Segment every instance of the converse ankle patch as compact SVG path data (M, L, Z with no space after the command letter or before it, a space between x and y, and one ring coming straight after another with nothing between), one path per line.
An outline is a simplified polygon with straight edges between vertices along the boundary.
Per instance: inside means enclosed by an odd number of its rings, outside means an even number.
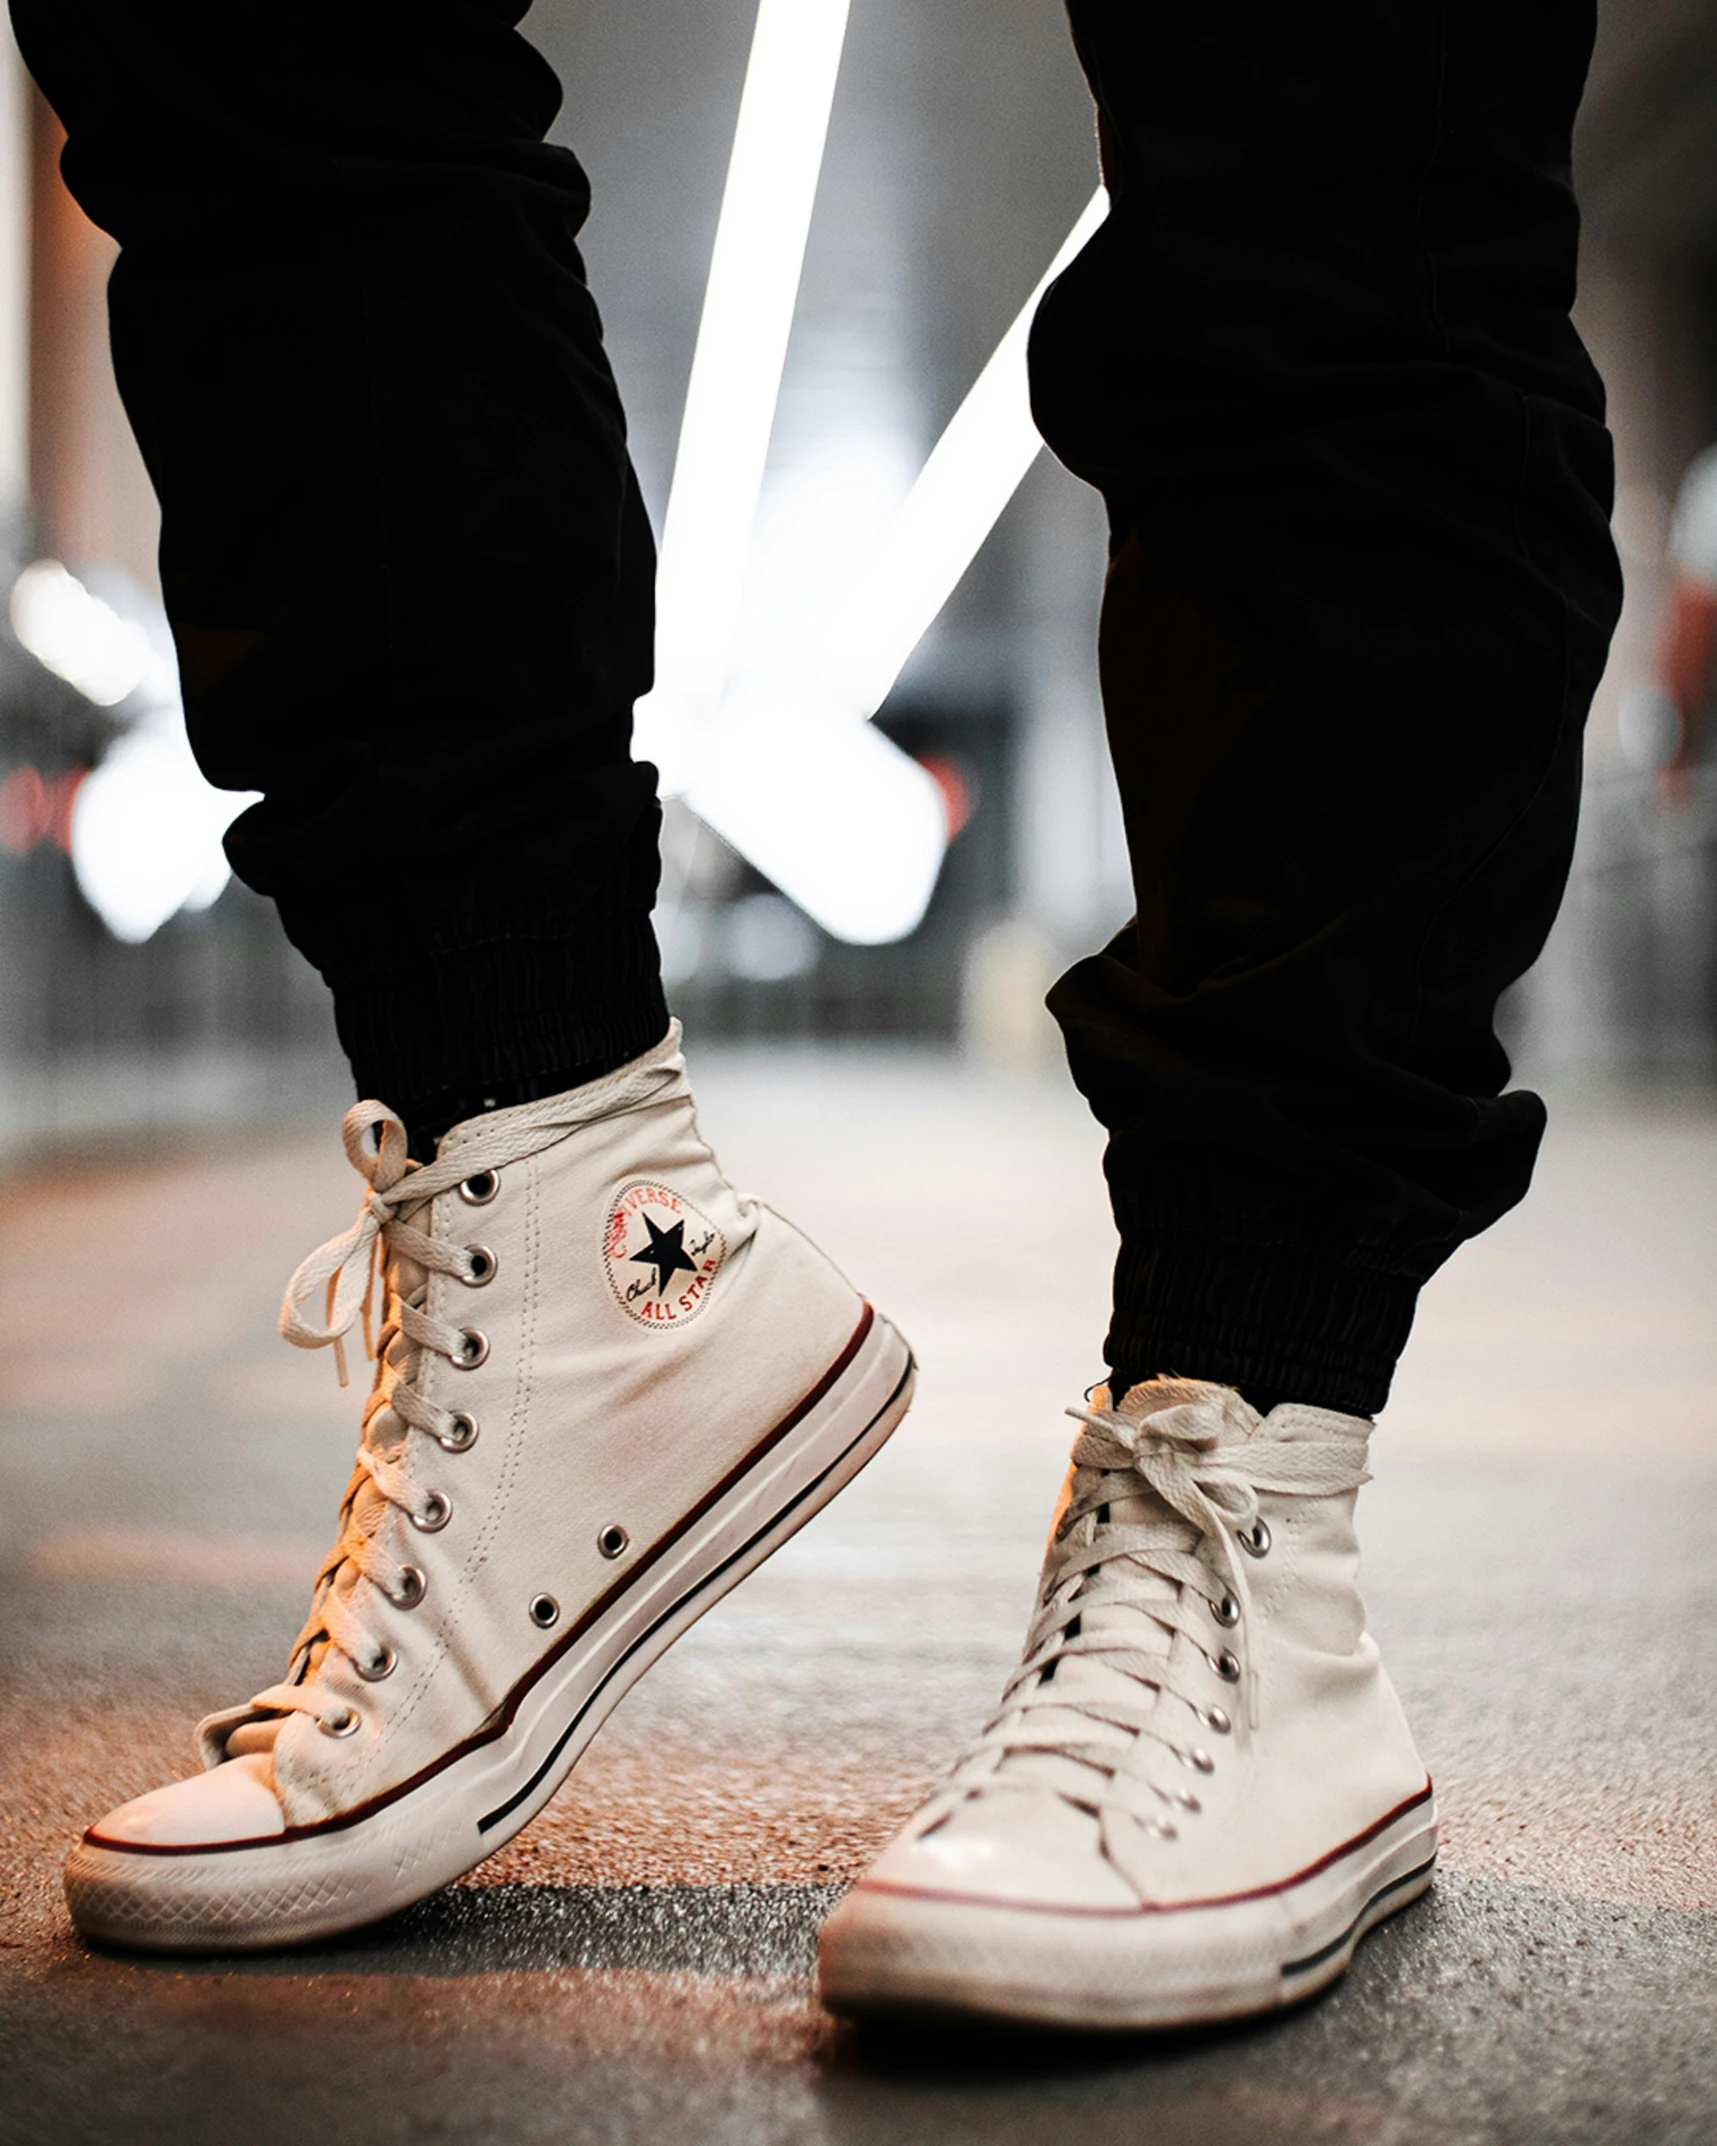
M726 1256L726 1241L720 1229L681 1194L661 1184L641 1180L624 1186L611 1201L604 1227L603 1254L610 1287L620 1308L641 1325L663 1327L685 1324L701 1310Z

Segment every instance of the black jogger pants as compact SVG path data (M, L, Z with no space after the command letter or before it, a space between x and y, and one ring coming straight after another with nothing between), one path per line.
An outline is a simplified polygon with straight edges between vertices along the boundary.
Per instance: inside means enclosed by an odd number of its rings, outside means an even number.
M1548 932L1572 850L1583 722L1618 607L1601 388L1569 322L1577 245L1568 143L1594 30L1589 0L1332 0L1322 9L1169 9L1156 0L1071 0L1075 34L1100 110L1111 218L1045 301L1032 343L1034 407L1053 450L1104 493L1114 531L1099 662L1137 889L1137 918L1052 994L1077 1080L1111 1134L1107 1166L1122 1239L1109 1358L1136 1374L1175 1370L1368 1412L1381 1405L1424 1277L1525 1192L1544 1119L1535 1097L1509 1094L1493 1008ZM328 978L361 1085L421 1095L625 1055L656 1040L665 1018L648 921L656 871L653 773L629 759L629 708L649 680L652 552L576 241L589 196L575 160L542 144L558 92L504 0L307 0L266 12L199 0L13 0L24 53L68 127L67 181L123 248L110 295L117 374L163 506L162 564L195 751L213 781L265 793L228 837L234 864Z

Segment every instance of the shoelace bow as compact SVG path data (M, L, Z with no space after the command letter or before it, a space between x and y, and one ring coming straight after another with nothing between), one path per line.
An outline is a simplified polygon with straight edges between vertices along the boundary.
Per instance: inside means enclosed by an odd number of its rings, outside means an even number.
M1237 1397L1223 1390L1208 1399L1180 1402L1139 1419L1108 1409L1068 1409L1084 1428L1074 1444L1072 1492L1053 1538L1038 1610L999 1712L923 1815L929 1825L993 1782L1008 1757L1039 1752L1079 1762L1091 1785L1049 1784L1062 1800L1097 1814L1105 1852L1124 1876L1138 1870L1122 1820L1172 1838L1164 1807L1197 1811L1198 1799L1180 1785L1165 1789L1155 1776L1165 1757L1207 1773L1210 1755L1187 1746L1162 1701L1177 1699L1206 1724L1222 1651L1237 1665L1248 1725L1257 1727L1257 1684L1250 1658L1251 1589L1236 1535L1259 1524L1259 1492L1315 1497L1357 1488L1368 1479L1363 1440L1244 1437L1256 1419ZM1054 1674L1057 1663L1094 1655L1145 1689L1136 1704L1062 1687ZM1120 1630L1090 1630L1092 1612L1119 1606L1152 1623L1163 1636L1160 1652L1133 1642ZM1148 1490L1167 1508L1158 1519L1116 1522L1106 1509L1138 1498ZM1172 1584L1169 1590L1146 1592L1137 1583L1147 1573ZM1196 1650L1171 1651L1182 1632ZM1068 1716L1090 1723L1096 1734L1082 1734Z
M422 1524L433 1517L431 1495L413 1480L404 1463L409 1431L447 1440L455 1432L456 1413L430 1403L412 1383L424 1351L459 1361L467 1331L434 1318L390 1285L402 1262L469 1281L476 1274L469 1248L429 1234L412 1220L437 1196L484 1173L502 1171L557 1144L587 1123L656 1101L681 1077L678 1057L653 1059L593 1087L510 1110L503 1123L465 1140L452 1155L424 1165L408 1159L405 1125L386 1105L367 1100L351 1107L341 1124L345 1153L367 1185L356 1222L303 1260L288 1283L279 1323L283 1338L301 1348L333 1347L342 1385L346 1383L344 1339L361 1322L366 1356L377 1365L377 1377L364 1406L358 1451L340 1511L340 1534L317 1574L309 1616L293 1647L286 1679L254 1695L248 1707L210 1722L303 1711L326 1723L345 1716L345 1704L311 1678L323 1642L371 1673L387 1653L370 1640L335 1582L348 1566L401 1605L406 1566L377 1539L390 1507ZM380 1332L371 1331L377 1281L387 1286ZM306 1317L306 1307L321 1301L321 1321Z

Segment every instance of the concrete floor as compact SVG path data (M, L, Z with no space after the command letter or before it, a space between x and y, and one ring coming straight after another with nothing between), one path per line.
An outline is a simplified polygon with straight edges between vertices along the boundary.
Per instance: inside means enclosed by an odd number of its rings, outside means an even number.
M844 1499L693 1633L628 1700L544 1818L466 1883L354 1942L241 1963L159 1964L86 1950L64 1922L56 1866L81 1823L187 1763L191 1720L276 1675L344 1482L356 1411L329 1368L273 1338L278 1289L298 1256L348 1220L355 1188L332 1130L39 1175L0 1187L0 1679L0 2137L7 2141L399 2141L1044 2142L1355 2146L1708 2146L1717 2129L1717 1109L1571 1098L1558 1110L1535 1197L1432 1285L1362 1501L1372 1616L1439 1782L1448 1844L1435 1894L1369 1940L1345 1985L1291 2018L1224 2034L1117 2043L858 2035L820 2015L808 1979L816 1919L981 1716L1015 1652L1068 1436L1060 1410L1095 1373L1111 1244L1091 1126L1061 1088L980 1078L937 1060L714 1059L703 1070L704 1117L736 1176L796 1213L909 1331L924 1361L920 1404L900 1436Z

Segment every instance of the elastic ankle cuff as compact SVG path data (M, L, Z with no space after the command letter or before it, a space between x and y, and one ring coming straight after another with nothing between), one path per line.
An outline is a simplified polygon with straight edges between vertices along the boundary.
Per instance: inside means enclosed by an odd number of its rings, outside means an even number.
M1292 1247L1258 1247L1162 1232L1125 1241L1117 1261L1114 1316L1105 1350L1108 1363L1271 1392L1348 1415L1375 1416L1387 1400L1393 1371L1410 1332L1420 1283L1406 1276L1339 1267Z
M669 1021L654 933L647 913L632 911L583 920L577 937L499 938L469 946L397 955L374 972L330 976L338 1034L350 1060L359 1094L383 1099L480 1094L516 1087L556 1068L618 1067L661 1041Z

